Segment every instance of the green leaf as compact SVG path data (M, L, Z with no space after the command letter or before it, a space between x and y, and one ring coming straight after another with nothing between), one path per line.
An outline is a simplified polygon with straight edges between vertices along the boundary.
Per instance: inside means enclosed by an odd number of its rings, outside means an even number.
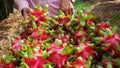
M64 30L60 27L58 30L59 33L62 34L64 33Z
M56 39L55 38L55 42L57 45L61 45L62 44L62 40Z
M106 34L107 33L102 30L99 30L100 35L105 36Z
M63 11L62 10L58 10L58 17L63 17L64 15Z
M65 24L65 26L70 27L71 26L71 22L69 22Z
M113 64L109 61L108 60L107 67L105 68L113 68L112 65Z
M21 63L19 68L31 68L25 63L23 62Z
M34 22L32 22L33 28L34 29L38 28L37 27L36 23Z
M85 19L85 20L89 20L95 18L92 14L90 14L86 16Z
M49 27L49 24L46 22L40 22L41 26L47 28Z
M34 52L38 52L40 48L39 46L34 46L33 49Z
M49 38L41 42L44 44L45 43L50 43L52 40L52 38Z
M68 58L68 62L74 62L76 60L78 60L76 59L78 58L73 55L72 55Z
M48 56L48 55L46 51L42 51L42 56L43 58L47 58Z
M111 31L108 27L108 29L106 29L106 33L110 36L114 35L113 34L112 29Z
M53 68L52 65L48 64L44 64L43 67L44 68Z
M18 58L14 57L13 56L12 60L14 63L19 64L21 63L21 59L17 57Z
M64 48L64 49L61 53L62 55L69 54L71 50L69 47L68 47Z
M58 25L59 23L59 22L53 19L51 21L52 24L50 25Z
M96 68L103 68L103 66L101 65L97 65Z
M114 26L113 26L112 30L113 32L117 32L118 30L118 26L116 25Z
M52 35L54 35L56 33L55 30L51 29L53 30L46 30L46 33Z
M120 46L118 41L115 41L115 45L116 47L115 48L116 52L120 52Z
M77 49L76 48L66 47L65 47L63 51L60 53L63 55L67 54L71 54L75 52Z
M70 54L72 54L76 51L78 50L75 48L71 48Z
M81 27L85 27L86 25L84 17L81 17L80 23Z
M87 60L84 66L86 68L90 68L91 66L91 61L89 60Z
M32 20L35 21L38 19L33 15L29 14L31 15L29 15Z
M27 40L27 44L28 43L32 40L28 35L26 42Z
M48 21L51 21L53 19L50 17L46 17L44 18Z
M120 66L120 58L116 58L118 59L112 59L112 61L113 61L115 65Z
M109 44L105 43L107 44L102 44L102 47L100 48L104 49L109 47L111 45Z
M29 58L33 58L33 54L32 50L28 45L27 53Z
M9 64L12 58L12 53L10 51L6 56L4 60L6 64Z
M56 19L59 17L57 16L51 16L51 18Z
M75 24L79 21L77 20L79 19L75 18L71 21L71 25L77 25Z
M50 47L50 44L48 43L43 43L42 45L41 43L42 48L46 49Z
M40 4L37 4L36 7L36 9L39 11L43 9L41 7Z
M29 20L25 20L24 22L23 20L23 24L29 24L31 22Z
M24 57L28 57L27 53L22 51L20 51L20 56L24 58Z
M42 31L40 30L38 30L38 36L42 35Z
M92 39L94 40L93 41L97 43L99 43L104 39L101 37L96 37Z
M47 13L49 6L47 3L44 8L44 12L45 10Z
M93 64L91 68L103 68L103 66L99 63L97 64Z
M74 40L72 38L70 41L71 44L75 44Z
M80 67L76 65L74 66L72 67L74 68L78 68Z

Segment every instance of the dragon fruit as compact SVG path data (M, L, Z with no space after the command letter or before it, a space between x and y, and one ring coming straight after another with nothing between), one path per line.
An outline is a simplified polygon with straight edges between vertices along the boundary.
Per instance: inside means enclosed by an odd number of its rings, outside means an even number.
M17 38L11 42L12 46L8 48L8 52L10 52L6 55L3 55L0 62L0 68L119 68L120 66L120 62L119 64L120 58L120 35L118 35L115 31L115 27L112 27L108 22L106 23L104 22L97 24L94 23L94 16L87 12L81 12L77 14L73 17L69 15L67 16L64 15L61 10L59 11L57 16L48 17L48 11L47 13L48 7L43 8L43 10L38 4L37 7L32 11L29 14L30 17L26 20L23 23L24 28L22 33L19 38Z

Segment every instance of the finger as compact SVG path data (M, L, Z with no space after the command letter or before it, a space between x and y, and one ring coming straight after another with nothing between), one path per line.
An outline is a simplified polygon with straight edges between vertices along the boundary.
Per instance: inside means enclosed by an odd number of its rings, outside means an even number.
M23 15L25 20L28 19L30 10L28 9L30 8L24 8L23 11Z
M70 14L73 15L73 11L74 13L73 8L71 8L70 12L71 10Z
M68 13L70 13L68 8L65 9L65 14L66 16L70 14Z
M27 18L28 20L29 15L28 12L25 12L23 13L25 21Z
M29 17L29 15L25 15L24 18L26 21Z
M67 11L63 10L64 14L67 15Z
M66 15L69 15L69 9L66 10Z
M72 9L70 7L69 11L69 15L72 15Z

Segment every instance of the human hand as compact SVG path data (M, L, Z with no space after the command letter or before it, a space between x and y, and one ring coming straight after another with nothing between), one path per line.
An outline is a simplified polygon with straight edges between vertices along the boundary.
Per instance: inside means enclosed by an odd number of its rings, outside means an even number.
M23 8L22 10L22 14L25 20L28 19L30 10L29 8Z
M65 15L73 15L74 11L72 3L70 0L62 0L60 6L61 10L63 11Z

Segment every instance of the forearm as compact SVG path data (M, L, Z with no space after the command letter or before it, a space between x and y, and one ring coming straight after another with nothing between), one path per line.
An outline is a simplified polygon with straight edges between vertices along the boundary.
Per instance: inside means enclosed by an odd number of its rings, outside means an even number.
M71 0L72 3L76 1L77 0Z
M64 2L72 2L72 3L76 1L77 0L61 0Z
M14 0L20 11L22 11L23 8L29 8L29 4L27 0Z
M73 6L71 0L61 0L61 9L64 13L66 15L72 15L74 11Z

